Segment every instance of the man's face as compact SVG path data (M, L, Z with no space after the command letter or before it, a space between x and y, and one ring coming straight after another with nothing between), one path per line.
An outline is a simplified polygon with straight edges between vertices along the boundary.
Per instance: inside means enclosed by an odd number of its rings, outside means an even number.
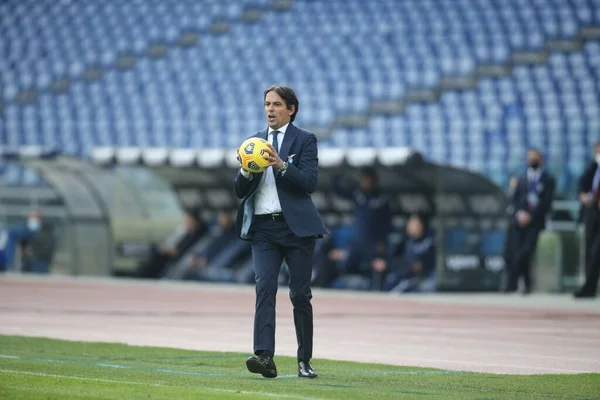
M361 189L365 192L371 192L375 190L375 181L372 177L368 175L365 175L361 177L360 181L360 185Z
M595 157L599 157L600 155L600 145L596 145L595 148Z
M409 235L412 239L420 239L424 232L424 228L422 223L420 219L417 217L411 217L408 222L407 227L407 231Z
M527 165L535 169L540 167L541 166L543 161L542 160L541 156L535 151L529 151L527 155Z
M292 115L295 111L295 107L293 105L289 110L284 100L274 91L269 91L265 97L264 104L265 113L268 125L273 129L278 129L289 123Z

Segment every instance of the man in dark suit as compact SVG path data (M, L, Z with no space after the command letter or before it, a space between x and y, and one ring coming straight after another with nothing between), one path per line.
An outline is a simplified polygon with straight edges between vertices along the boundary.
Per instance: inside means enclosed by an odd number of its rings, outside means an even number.
M595 146L595 154L594 161L590 164L581 177L579 183L579 199L583 207L583 216L585 223L585 265L586 279L584 285L574 294L576 298L592 298L596 296L599 274L600 276L600 167L600 141Z
M273 86L264 91L264 107L268 128L252 136L266 139L270 143L267 158L270 162L268 169L261 173L250 173L240 168L235 180L235 194L242 199L237 218L237 228L240 238L251 241L256 287L256 299L254 329L254 357L250 357L246 363L248 370L270 378L278 376L273 359L275 348L275 305L279 270L285 258L289 272L289 285L298 345L298 373L300 377L315 378L317 374L311 364L313 341L313 315L311 301L312 295L310 287L315 239L323 236L327 231L310 197L317 187L318 169L317 139L312 133L294 126L293 122L298 111L298 100L292 88L282 86Z
M519 178L512 197L512 214L510 231L511 246L508 269L508 280L505 292L513 292L517 290L519 277L523 277L526 294L531 292L532 288L531 269L531 262L536 249L539 233L545 229L546 219L550 212L555 190L555 179L548 172L543 169L544 159L540 151L535 149L530 149L527 154L528 169L525 175Z

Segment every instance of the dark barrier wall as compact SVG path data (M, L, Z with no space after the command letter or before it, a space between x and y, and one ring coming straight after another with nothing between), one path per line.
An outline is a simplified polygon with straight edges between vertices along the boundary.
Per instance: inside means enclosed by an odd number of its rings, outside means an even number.
M237 166L234 152L219 150L194 151L190 150L165 151L152 150L148 153L135 149L130 153L123 149L115 151L103 149L101 157L94 157L94 164L59 156L42 158L31 157L18 161L39 171L58 195L69 228L66 234L72 261L71 273L99 275L111 274L114 268L134 268L139 258L122 253L123 245L143 245L164 240L181 222L183 206L201 207L207 220L221 210L236 210L239 203L233 192L233 180ZM331 183L333 171L341 171L347 181L358 180L360 167L373 164L379 171L381 188L389 195L394 216L393 223L397 233L403 232L405 221L410 214L417 212L430 216L438 245L438 290L498 290L504 266L502 257L506 219L507 198L502 189L480 174L428 162L419 154L408 149L322 149L320 153L319 188L312 196L329 229L353 222L352 204L332 194Z
M375 152L369 157L369 151L353 150L323 149L320 154L319 187L312 197L329 228L333 229L342 224L353 223L352 204L332 194L331 182L334 171L341 171L348 181L358 181L361 166L372 165L377 167L382 188L390 197L396 231L402 233L407 216L416 212L431 216L439 244L438 275L438 290L499 290L504 264L502 255L505 235L507 198L503 190L484 176L464 170L428 162L419 154L405 149L387 149ZM226 209L235 210L239 203L232 190L233 181L236 171L235 154L216 150L198 152L190 165L171 166L178 161L167 156L159 160L140 157L136 162L143 163L172 184L182 203L187 206L200 207L206 218L211 218L219 210Z

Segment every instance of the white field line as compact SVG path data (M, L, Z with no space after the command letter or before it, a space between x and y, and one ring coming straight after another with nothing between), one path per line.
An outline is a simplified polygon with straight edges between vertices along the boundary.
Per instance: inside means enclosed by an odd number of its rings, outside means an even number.
M184 386L171 385L151 384L144 382L127 381L95 378L81 377L66 375L49 374L37 372L0 369L0 373L36 376L63 379L67 379L108 383L114 383L130 385L138 385L160 387L178 387L183 388ZM204 390L214 392L240 394L256 396L260 396L274 398L281 398L301 400L319 400L319 398L300 396L288 394L284 394L265 392L241 391L230 389L213 388L199 385L198 390Z

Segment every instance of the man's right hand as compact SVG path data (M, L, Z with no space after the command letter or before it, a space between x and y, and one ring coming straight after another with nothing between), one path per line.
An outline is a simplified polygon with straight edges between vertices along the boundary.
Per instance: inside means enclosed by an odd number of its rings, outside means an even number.
M585 206L587 206L588 205L590 201L589 197L587 193L580 193L579 195L579 199L581 203Z

